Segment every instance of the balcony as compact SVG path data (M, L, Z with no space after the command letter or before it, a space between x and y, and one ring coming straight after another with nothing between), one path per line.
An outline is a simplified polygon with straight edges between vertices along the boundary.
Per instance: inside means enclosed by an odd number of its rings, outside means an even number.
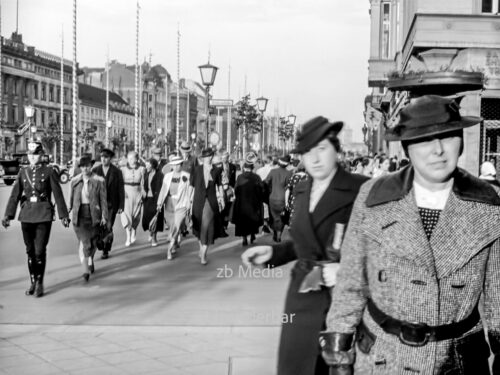
M370 59L369 62L369 70L368 83L369 87L375 87L384 86L387 81L387 74L395 70L396 66L394 60L380 60Z
M416 14L411 25L402 50L402 63L404 67L411 56L420 51L432 48L453 48L457 49L470 48L500 48L500 18L496 15L474 14L474 15L440 14Z

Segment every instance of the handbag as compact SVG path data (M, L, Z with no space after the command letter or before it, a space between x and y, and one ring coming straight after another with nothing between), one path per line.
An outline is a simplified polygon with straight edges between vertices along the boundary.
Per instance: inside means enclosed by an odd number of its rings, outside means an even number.
M290 210L286 207L281 211L280 216L280 218L284 225L289 225L290 223L290 218L291 214Z
M157 227L157 223L160 210L159 212L158 210L151 220L149 224L149 231L152 232L156 232Z

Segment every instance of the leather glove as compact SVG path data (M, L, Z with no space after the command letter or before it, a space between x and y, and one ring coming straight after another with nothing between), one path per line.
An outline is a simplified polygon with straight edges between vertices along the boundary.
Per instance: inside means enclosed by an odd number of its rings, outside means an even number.
M2 225L4 228L8 228L10 225L10 219L9 219L6 217L2 219Z
M322 349L322 356L326 363L326 364L330 366L330 375L353 375L354 371L355 351L353 345L354 334L339 333L335 332L322 331L319 338L320 346Z
M70 224L70 221L72 221L68 218L62 218L61 221L64 227L68 228Z

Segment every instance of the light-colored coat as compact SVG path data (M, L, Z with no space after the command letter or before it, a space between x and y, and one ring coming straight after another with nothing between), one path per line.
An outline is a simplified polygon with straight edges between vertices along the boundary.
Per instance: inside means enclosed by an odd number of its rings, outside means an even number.
M191 205L193 190L190 184L190 174L182 170L180 176L180 181L178 187L177 193L174 197L176 200L176 209L183 208L190 209ZM160 191L157 205L162 205L165 201L169 192L172 179L174 172L169 172L164 176L161 190Z
M98 225L103 218L108 220L108 208L106 190L104 178L92 173L88 183L89 195L89 204L93 227L94 226ZM74 225L78 227L78 214L81 203L81 194L83 187L83 178L82 173L73 178L71 182L70 205L70 211L72 211L72 220Z
M421 375L444 374L470 374L464 369L465 359L459 353L460 346L466 344L473 333L478 340L472 344L477 354L473 365L485 362L489 352L482 330L484 324L491 337L500 337L500 199L496 190L460 169L455 173L453 188L429 241L425 234L412 187L413 171L410 166L401 171L370 181L363 185L354 206L342 248L341 266L327 319L327 329L332 332L353 333L361 320L377 338L369 353L365 354L357 347L355 374L417 374ZM460 338L428 343L424 346L414 347L403 344L396 336L385 333L372 319L366 307L369 298L384 312L393 318L413 323L425 323L433 327L460 321L470 315L482 294L484 298L484 320Z

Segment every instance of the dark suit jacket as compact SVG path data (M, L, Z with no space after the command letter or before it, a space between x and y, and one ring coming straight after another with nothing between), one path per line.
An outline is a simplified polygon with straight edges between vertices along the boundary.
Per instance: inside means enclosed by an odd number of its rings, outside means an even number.
M10 219L14 219L16 212L18 203L20 202L21 208L18 220L22 222L33 223L52 221L54 217L54 208L51 202L51 196L53 193L57 207L59 218L68 218L68 212L57 174L54 171L51 166L43 165L38 165L35 169L30 166L21 168L18 174L6 207L5 216ZM33 196L37 197L37 202L31 202L29 198Z
M198 236L201 228L202 215L205 202L205 199L207 199L215 215L214 220L215 224L214 239L220 237L223 232L223 227L216 194L216 190L217 186L222 186L222 170L219 168L211 168L211 180L206 188L203 170L203 165L198 165L190 176L190 184L194 188L192 212L193 233Z
M151 183L152 192L155 203L158 199L159 194L161 189L164 176L160 169L157 169L156 172L153 177ZM144 178L144 190L147 194L149 190L148 182L149 180L149 172L146 172Z
M292 271L291 278L285 305L285 314L295 314L293 324L283 324L279 355L278 374L313 374L317 358L319 354L318 335L323 328L330 302L330 290L325 288L321 290L307 293L297 293L303 280L312 267L304 265L302 260L315 261L322 261L329 260L327 253L331 248L336 223L348 223L355 198L361 185L368 178L363 176L349 173L339 167L329 186L317 204L313 212L309 214L309 203L312 179L300 182L295 189L296 196L293 216L291 222L290 232L292 240L273 246L273 258L267 263L271 266L279 266L299 258Z
M235 188L236 182L236 165L232 163L228 163L228 185L232 187L233 188Z
M106 176L104 174L102 164L93 169L93 171L95 174L104 178L106 187L108 208L111 216L111 209L113 214L116 214L117 211L124 208L124 196L125 198L123 176L119 168L112 164L111 164L109 168L108 172Z

